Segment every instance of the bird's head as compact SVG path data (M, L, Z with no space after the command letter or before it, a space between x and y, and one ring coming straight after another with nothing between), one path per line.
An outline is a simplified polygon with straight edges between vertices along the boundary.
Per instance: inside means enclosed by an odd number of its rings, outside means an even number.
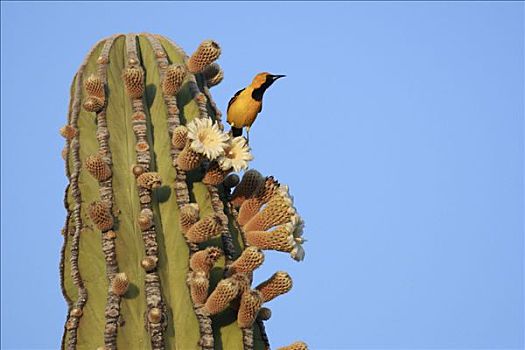
M254 78L251 85L256 89L262 87L264 90L274 83L277 79L278 79L286 76L284 75L275 75L267 72L264 72L257 74Z

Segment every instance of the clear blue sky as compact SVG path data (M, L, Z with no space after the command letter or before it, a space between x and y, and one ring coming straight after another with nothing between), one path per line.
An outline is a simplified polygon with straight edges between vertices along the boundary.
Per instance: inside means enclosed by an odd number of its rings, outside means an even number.
M65 217L62 201L66 181L60 152L64 142L57 133L66 120L69 84L88 49L100 38L118 32L147 31L165 34L191 53L202 39L214 38L224 50L219 62L225 70L225 81L211 91L223 112L230 96L261 70L288 75L268 90L263 111L250 134L255 157L252 166L288 185L307 224L306 261L297 264L284 254L268 254L263 268L254 275L257 282L278 269L288 270L296 283L291 293L269 304L275 313L266 326L274 348L302 338L314 349L410 349L433 348L462 349L522 349L524 345L524 239L523 235L524 191L524 4L519 2L279 3L121 3L2 3L1 121L2 191L1 255L2 349L57 349L67 308L59 289L58 261L62 238L59 232Z

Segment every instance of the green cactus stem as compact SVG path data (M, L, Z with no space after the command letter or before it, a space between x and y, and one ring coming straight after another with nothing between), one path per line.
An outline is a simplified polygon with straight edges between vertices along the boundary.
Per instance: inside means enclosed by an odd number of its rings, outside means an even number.
M252 286L252 271L265 260L259 246L242 253L248 246L244 230L255 228L263 232L275 222L285 225L293 242L302 242L297 223L301 223L286 191L278 190L278 182L253 170L242 180L231 171L243 170L251 158L248 147L242 148L243 157L231 166L233 154L227 150L235 143L230 135L225 133L220 111L212 99L209 87L220 83L224 72L214 61L222 51L216 42L206 40L191 58L172 41L158 34L115 34L98 42L87 55L72 83L67 125L60 130L65 139L66 174L69 180L64 199L67 215L62 233L64 237L60 266L61 289L68 306L61 349L154 349L241 349L246 350L271 348L262 322L270 317L261 317L262 294ZM250 214L259 221L246 225L238 223L239 207L246 201L253 202ZM265 209L268 205L278 208L279 218L269 220ZM236 185L247 188L237 191L243 195L232 198ZM294 254L302 256L302 248L293 243ZM202 239L187 239L192 233L198 233Z

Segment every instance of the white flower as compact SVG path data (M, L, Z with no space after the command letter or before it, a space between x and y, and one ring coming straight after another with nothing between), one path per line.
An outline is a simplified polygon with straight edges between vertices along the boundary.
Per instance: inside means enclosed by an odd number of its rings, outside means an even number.
M293 202L293 196L289 194L289 189L288 185L282 185L282 183L279 187L278 192L283 198L287 198L291 201L289 202Z
M303 219L297 214L296 214L291 217L290 225L291 224L293 228L291 232L293 236L296 240L302 237L302 236L304 229L305 224Z
M212 120L208 118L195 118L192 122L187 125L188 131L188 137L191 141L190 147L196 152L205 155L208 159L212 160L224 154L224 150L227 145L228 135L224 134L218 127L217 124L213 124Z
M304 221L298 214L294 214L290 219L290 222L284 224L285 229L289 232L288 243L293 247L290 253L291 257L296 260L300 261L304 259L305 253L304 249L301 245L306 241L302 236L304 228Z
M250 152L250 148L247 143L245 138L241 136L232 139L229 145L226 146L225 151L223 156L218 160L222 170L226 171L232 169L236 172L247 168L248 164L253 158L252 154Z
M289 194L287 185L279 185L278 189L270 200L269 203L278 203L279 205L283 204L287 206L288 207L287 212L293 215L296 211L294 207L293 206L293 197Z
M295 260L297 261L301 261L304 259L305 253L305 252L303 248L300 244L296 244L295 246L290 253L291 257Z

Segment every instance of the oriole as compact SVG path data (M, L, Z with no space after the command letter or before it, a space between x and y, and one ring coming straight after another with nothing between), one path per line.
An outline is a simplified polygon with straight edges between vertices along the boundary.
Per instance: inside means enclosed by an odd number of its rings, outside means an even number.
M233 137L242 135L242 128L246 127L248 138L249 136L249 131L257 116L262 111L262 99L265 92L276 80L286 75L275 75L265 72L256 75L251 84L247 87L236 92L234 96L229 100L227 111L227 122L231 125Z

